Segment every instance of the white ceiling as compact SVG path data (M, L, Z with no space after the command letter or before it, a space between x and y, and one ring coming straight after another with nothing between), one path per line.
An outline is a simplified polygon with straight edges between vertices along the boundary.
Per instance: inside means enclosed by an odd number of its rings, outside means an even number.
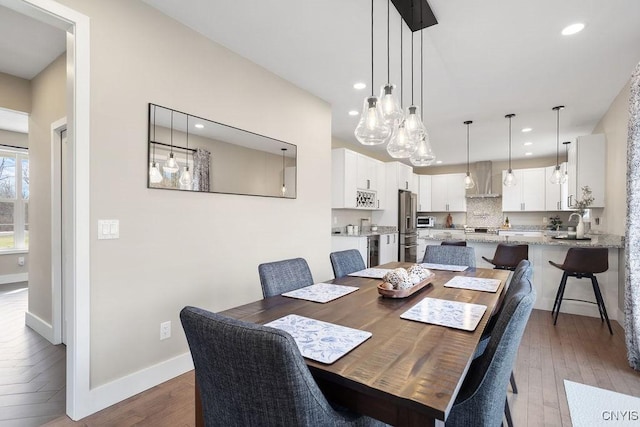
M465 162L466 135L463 120L471 120L471 161L506 159L509 124L503 115L513 112L513 158L522 158L527 150L535 157L554 155L556 139L555 114L550 108L561 104L567 107L561 114L560 141L569 140L579 135L590 133L628 79L640 56L640 0L539 0L532 2L508 0L479 1L465 0L429 0L439 24L424 30L424 117L437 156L445 165ZM325 100L332 105L332 133L337 138L357 146L353 133L359 118L346 115L349 110L361 110L363 99L371 90L357 91L352 88L353 82L362 81L370 85L370 4L369 0L276 1L149 0L144 1L208 37ZM64 51L64 32L0 6L0 71L30 79ZM375 0L375 94L386 80L386 0ZM399 16L391 6L391 82L399 84ZM409 30L404 26L404 105L411 100ZM577 21L586 23L585 31L570 37L560 36L562 27ZM415 33L415 69L416 85L415 100L419 103L419 33ZM533 131L525 135L518 130L531 126ZM527 140L534 143L528 147L522 146Z
M424 30L424 117L437 156L445 164L465 163L466 133L463 121L471 119L471 161L506 159L508 149L508 122L504 114L516 113L513 123L513 158L523 158L527 150L535 157L556 155L556 116L551 107L565 105L560 117L560 141L569 140L579 135L590 133L629 78L640 57L640 1L636 0L515 0L474 1L470 0L429 0L439 24ZM352 83L363 81L370 85L370 4L369 0L279 1L143 0L175 19L330 103L332 107L332 134L339 139L357 145L353 134L358 118L346 115L349 110L362 110L362 100L371 90L355 91ZM386 80L386 0L375 0L375 94ZM399 16L391 5L391 82L399 84ZM410 34L405 25L404 38L405 53L404 106L410 103ZM585 31L569 37L559 34L563 27L574 22L585 22ZM416 102L419 102L419 33L415 33ZM527 134L519 132L522 127L532 127L533 131ZM528 147L522 146L527 140L534 143Z

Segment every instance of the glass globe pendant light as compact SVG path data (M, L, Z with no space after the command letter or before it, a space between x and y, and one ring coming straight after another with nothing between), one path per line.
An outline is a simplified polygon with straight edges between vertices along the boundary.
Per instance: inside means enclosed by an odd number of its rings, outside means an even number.
M511 163L511 141L512 131L511 126L512 118L515 117L515 114L508 114L504 117L509 119L509 164L508 171L505 177L503 182L505 186L509 187L512 186L516 186L517 182L515 175L512 170Z
M562 143L565 145L566 151L566 162L564 174L562 176L561 180L561 184L566 184L568 181L568 147L571 142L570 141L566 141Z
M560 110L564 108L564 106L555 106L552 110L556 111L557 115L557 127L556 150L556 165L554 170L550 178L551 184L560 184L562 180L562 174L560 169L559 158L559 120Z
M391 137L387 146L387 152L391 157L399 159L409 158L417 149L417 145L416 134L410 134L406 118L402 118L396 122ZM403 36L402 17L400 22L401 28L401 48L400 52L401 66L401 87L403 87L403 66L402 62L403 56ZM401 93L401 106L402 104L402 91Z
M391 133L391 129L385 121L382 112L382 107L378 97L374 96L373 92L374 76L374 69L373 22L373 0L371 2L371 77L371 96L365 98L362 112L360 120L354 132L356 138L362 145L375 145L384 144L388 139Z
M170 139L171 145L170 152L164 165L163 166L163 171L169 173L174 173L178 171L179 167L174 157L174 154L172 150L173 146L173 109L171 112L171 135Z
M185 161L185 165L183 169L182 173L179 179L179 181L181 188L190 190L193 182L192 174L189 170L188 156L189 150L189 145L188 147L189 139L189 115L187 115L186 140Z
M152 161L150 164L149 173L149 177L150 183L157 184L163 181L163 177L159 169L158 164L155 159L155 137L156 131L155 133L156 123L156 107L154 104L153 109L153 127L152 150Z
M423 132L419 142L417 150L410 156L410 162L415 166L430 166L435 160L435 155L433 152L429 136L423 121ZM423 69L424 62L423 57L423 30L421 30L421 98L422 114L424 114L424 92L423 88L424 84Z
M390 59L389 36L390 32L389 28L390 18L390 0L388 0L387 11L387 83L381 87L380 97L380 101L382 105L382 113L385 121L389 126L393 126L397 120L402 119L403 115L402 109L395 93L396 85L390 83Z
M414 102L414 81L415 83L414 74L414 36L412 32L411 37L411 87L411 105L407 108L406 121L406 126L412 141L414 141L417 149L417 144L422 138L425 128L420 117L419 109Z
M464 179L464 183L465 189L471 189L475 187L475 184L470 174L469 165L470 140L469 136L470 132L470 125L474 122L470 121L465 121L464 123L467 127L467 168L466 175Z

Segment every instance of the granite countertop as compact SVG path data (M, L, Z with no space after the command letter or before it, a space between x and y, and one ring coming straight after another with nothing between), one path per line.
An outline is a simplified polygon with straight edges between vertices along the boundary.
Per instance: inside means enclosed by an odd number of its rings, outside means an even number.
M621 236L606 234L600 234L586 235L592 240L554 239L552 235L547 235L535 237L521 236L503 236L492 234L473 233L471 234L465 234L463 237L456 234L456 239L465 240L469 242L480 243L508 243L538 245L571 246L590 247L624 248L624 238ZM437 231L429 236L422 236L418 239L443 241L452 237L447 235L445 230L435 230ZM560 236L564 236L561 232Z
M347 234L344 227L332 229L332 236L347 237L365 237L379 235L398 233L397 227L393 226L378 226L378 228L375 232L368 229L361 231L357 234Z

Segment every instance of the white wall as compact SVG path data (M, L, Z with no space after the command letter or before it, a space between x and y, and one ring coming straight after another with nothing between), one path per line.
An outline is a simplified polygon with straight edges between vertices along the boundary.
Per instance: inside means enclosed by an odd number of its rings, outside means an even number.
M96 387L187 352L187 347L178 319L179 309L190 304L217 311L262 298L257 271L258 263L299 256L306 258L317 281L332 277L328 256L330 249L330 109L329 105L187 28L138 1L65 0L61 2L91 18L91 266L91 387ZM292 200L271 198L154 190L146 188L147 158L147 105L148 101L298 145L298 199ZM120 240L97 240L95 232L98 219L120 219ZM170 319L174 332L170 340L159 342L159 324Z
M606 183L605 206L600 227L608 233L620 235L625 235L626 215L626 178L627 144L629 110L630 80L621 90L595 128L593 134L604 133L606 136Z

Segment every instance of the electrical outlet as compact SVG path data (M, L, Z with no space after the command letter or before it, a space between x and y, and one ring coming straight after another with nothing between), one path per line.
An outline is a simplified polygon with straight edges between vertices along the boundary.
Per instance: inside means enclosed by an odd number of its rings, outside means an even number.
M18 265L20 266L24 266L25 264L25 258L21 256L22 257L18 257Z
M164 340L170 338L171 336L171 321L165 321L167 322L162 322L160 325L160 340Z

